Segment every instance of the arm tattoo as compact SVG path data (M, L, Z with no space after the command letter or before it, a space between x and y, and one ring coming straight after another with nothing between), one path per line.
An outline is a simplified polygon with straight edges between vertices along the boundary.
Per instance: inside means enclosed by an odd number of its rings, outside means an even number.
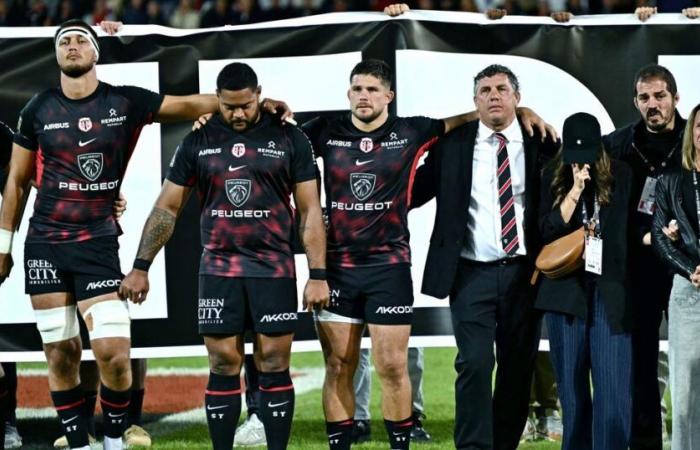
M176 220L176 216L160 208L154 207L145 224L138 251L137 258L152 261L160 250L170 238L173 232Z

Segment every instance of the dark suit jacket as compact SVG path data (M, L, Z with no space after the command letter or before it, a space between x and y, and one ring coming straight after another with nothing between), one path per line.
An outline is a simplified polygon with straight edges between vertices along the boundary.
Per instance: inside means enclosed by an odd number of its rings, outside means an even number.
M631 308L626 296L627 286L627 258L629 243L633 237L629 225L630 220L629 206L632 175L627 163L612 159L612 172L614 180L612 200L610 204L600 208L601 235L603 240L603 252L602 275L594 278L602 298L609 323L614 332L629 331L631 324ZM559 279L542 278L535 304L536 309L569 314L585 320L587 316L589 295L586 283L590 278L583 267L570 275ZM553 197L551 188L552 170L546 170L542 179L541 214L540 225L544 244L549 243L573 231L581 226L581 200L569 223L564 222L558 206L553 207Z
M461 250L467 241L467 226L468 212L471 195L473 153L479 124L478 120L463 125L453 130L438 141L436 145L431 149L424 165L418 169L413 185L411 207L417 207L435 197L437 205L436 216L423 277L422 292L438 298L445 298L452 290ZM541 247L538 226L540 179L543 163L556 152L558 146L549 139L542 143L538 134L531 138L522 130L525 158L526 180L524 218L524 230L528 257L534 261Z

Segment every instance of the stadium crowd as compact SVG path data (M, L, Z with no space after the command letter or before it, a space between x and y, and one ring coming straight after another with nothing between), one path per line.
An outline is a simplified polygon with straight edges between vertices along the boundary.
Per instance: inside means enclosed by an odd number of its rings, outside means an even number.
M0 26L54 26L71 19L81 19L94 26L105 20L119 20L126 24L148 24L169 26L179 28L200 28L245 24L307 16L321 13L353 11L381 11L391 4L391 0L0 0ZM556 12L567 11L577 15L584 14L629 13L643 7L657 7L658 12L677 12L699 4L696 0L606 0L412 0L407 3L412 9L475 12L485 12L491 9L501 9L510 14L537 15L546 16Z

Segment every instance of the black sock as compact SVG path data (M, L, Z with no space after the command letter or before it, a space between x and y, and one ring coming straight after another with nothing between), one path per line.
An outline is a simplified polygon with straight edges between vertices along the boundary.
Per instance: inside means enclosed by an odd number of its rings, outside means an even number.
M333 422L326 422L326 428L330 450L346 450L350 449L353 424L354 423L352 418L343 421Z
M287 449L290 434L295 404L294 387L288 370L280 372L259 372L259 379L260 403L259 408L260 416L265 428L268 450Z
M62 391L52 391L51 396L59 417L61 423L61 427L65 434L70 448L79 448L89 445L88 436L87 420L84 416L84 408L85 399L81 387L78 386L70 390Z
M87 422L88 432L91 436L96 437L95 425L95 421L94 416L97 399L97 391L84 391L85 403L84 417L85 417Z
M385 425L389 439L391 450L405 450L409 449L410 441L410 433L413 426L413 419L410 415L408 418L398 421L392 421L385 419L384 420Z
M114 391L102 384L100 387L100 403L103 411L104 433L105 437L114 438L121 438L126 428L128 410L130 399L130 390L120 391Z
M234 437L241 410L241 397L240 374L230 376L210 373L208 384L205 393L205 411L210 435L214 450L232 450Z
M129 407L128 420L128 425L135 425L142 426L142 416L143 402L145 391L143 388L138 390L131 390L131 399Z

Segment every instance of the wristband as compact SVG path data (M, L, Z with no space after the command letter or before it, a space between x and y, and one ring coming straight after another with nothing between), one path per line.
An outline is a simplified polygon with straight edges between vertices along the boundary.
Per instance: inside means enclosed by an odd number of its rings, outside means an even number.
M7 254L11 253L13 237L14 233L8 230L0 229L0 254Z
M133 267L135 269L144 271L148 272L149 269L152 263L151 261L148 261L144 259L138 258L136 258L134 262Z
M326 274L326 269L310 269L309 272L309 279L312 280L317 280L324 281L327 279Z

